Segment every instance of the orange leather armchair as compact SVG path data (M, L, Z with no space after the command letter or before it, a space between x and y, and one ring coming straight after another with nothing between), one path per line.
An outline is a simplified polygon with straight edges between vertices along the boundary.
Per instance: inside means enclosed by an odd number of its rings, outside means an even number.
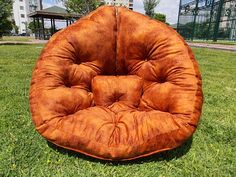
M67 28L60 31L51 38L41 53L33 72L30 90L30 104L33 121L38 132L49 141L59 146L97 158L108 160L129 160L176 148L192 136L197 126L201 112L203 95L201 78L198 67L191 50L184 41L173 29L162 23L151 19L141 14L129 10L123 7L104 6L99 8L87 16L79 20Z

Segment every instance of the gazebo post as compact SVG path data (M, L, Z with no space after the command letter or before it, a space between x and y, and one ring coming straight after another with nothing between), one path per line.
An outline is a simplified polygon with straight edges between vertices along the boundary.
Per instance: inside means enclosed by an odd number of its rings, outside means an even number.
M37 39L36 36L36 26L35 17L33 17L33 23L34 27L35 39Z
M45 18L41 17L42 24L43 36L44 41L45 39L45 34L44 23L44 19Z
M51 37L54 33L54 31L52 18L50 18L51 26Z
M55 23L55 19L53 17L53 28L54 34L56 30Z
M68 19L66 19L66 24L68 28Z
M40 31L40 27L39 18L37 16L37 28L38 34L38 38L39 40L41 36Z

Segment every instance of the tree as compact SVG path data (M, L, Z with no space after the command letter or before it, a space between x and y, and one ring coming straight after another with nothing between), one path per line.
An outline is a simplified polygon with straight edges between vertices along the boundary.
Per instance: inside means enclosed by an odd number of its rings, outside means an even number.
M62 0L62 1L69 12L73 12L83 16L84 15L85 15L94 10L101 5L103 4L99 1L101 0Z
M37 23L36 22L34 27L34 23L32 20L28 25L28 30L29 28L32 33L36 33L36 29L39 29L43 27L41 26L43 26L41 22ZM46 28L45 27L45 29L46 29Z
M9 33L12 29L12 23L9 19L10 15L11 17L12 8L12 4L13 4L12 0L0 0L0 10L1 8L0 13L0 39L1 39L4 33Z
M190 39L194 37L194 38L201 39L205 39L210 37L211 39L213 32L212 33L211 29L207 29L209 28L208 24L209 26L209 21L207 21L199 23L189 22L185 24L181 25L181 29L180 32L183 37L187 39Z
M19 27L16 25L15 20L12 20L12 26L14 30L15 35L16 34L19 34Z
M28 25L28 29L30 29L32 33L35 33L36 29L42 28L42 26L43 26L41 22L38 23L40 24L37 23L36 22L34 27L34 23L32 20Z
M155 7L159 4L160 0L144 0L143 2L144 6L145 14L152 18L153 18L154 14L155 16L155 10L154 12Z
M166 15L164 14L158 13L154 13L153 18L162 22L166 23Z
M28 29L30 29L32 33L35 33L35 29L36 30L33 22L31 21L28 25ZM36 24L35 23L35 25L36 25Z

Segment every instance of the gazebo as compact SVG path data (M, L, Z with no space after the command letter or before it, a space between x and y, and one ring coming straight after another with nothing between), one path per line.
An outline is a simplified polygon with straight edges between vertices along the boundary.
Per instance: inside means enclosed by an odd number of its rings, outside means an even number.
M81 17L82 16L72 13L67 13L69 12L65 9L57 6L53 6L48 8L28 14L29 17L33 18L33 22L35 31L35 38L38 39L48 39L57 31L55 23L55 20L65 21L67 26L71 24L77 19ZM50 20L50 26L52 26L48 29L45 29L45 23L43 23L47 20ZM40 23L41 21L41 25Z

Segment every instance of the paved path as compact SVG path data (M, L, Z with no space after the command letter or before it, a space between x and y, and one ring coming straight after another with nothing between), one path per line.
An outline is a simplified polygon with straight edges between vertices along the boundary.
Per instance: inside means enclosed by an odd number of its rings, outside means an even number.
M232 51L236 52L236 45L231 45L215 44L199 43L194 43L188 42L189 46L194 47L202 48L206 48L222 50ZM47 40L37 40L33 39L33 40L28 42L18 41L0 41L0 45L15 44L43 44L47 43Z
M233 51L236 52L236 45L231 45L215 44L199 43L194 43L188 42L189 46L193 47L204 48L216 49L221 50Z

